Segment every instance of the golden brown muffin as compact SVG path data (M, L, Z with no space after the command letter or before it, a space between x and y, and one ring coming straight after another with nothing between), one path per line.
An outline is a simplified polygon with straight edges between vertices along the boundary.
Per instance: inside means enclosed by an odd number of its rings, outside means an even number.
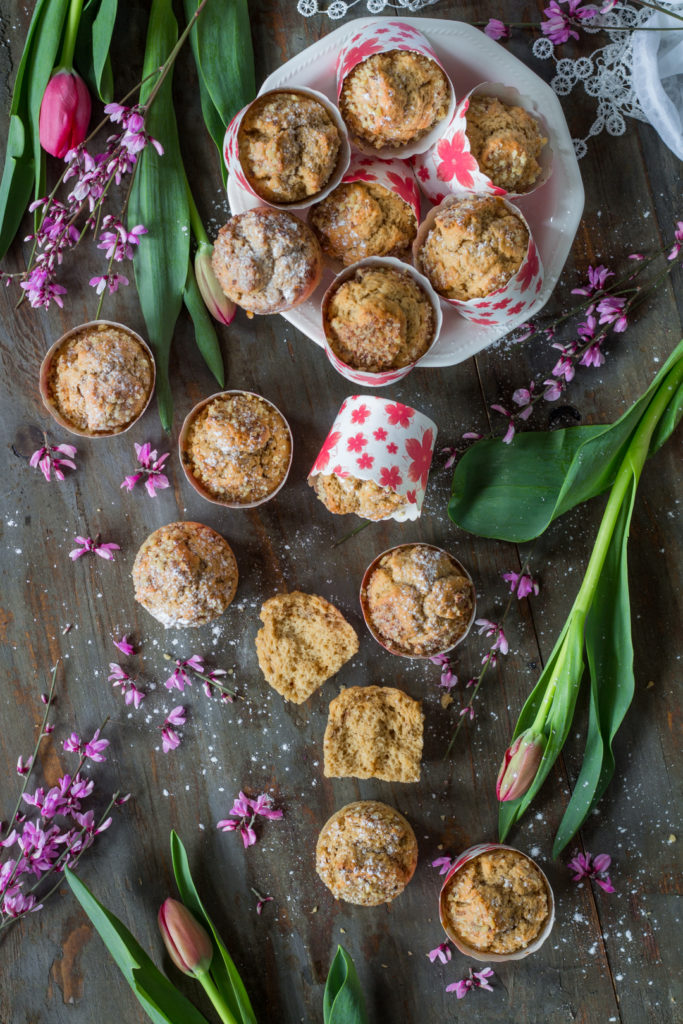
M521 218L509 210L500 198L491 196L469 198L450 203L438 213L419 250L417 263L437 292L445 297L466 301L487 296L505 285L520 267L528 249L529 233Z
M392 807L378 801L359 801L347 805L332 815L321 830L316 847L316 870L322 881L337 899L364 906L374 906L391 901L400 894L413 876L417 862L417 842L412 828L406 819Z
M212 267L222 289L227 296L247 311L258 314L274 313L292 308L308 297L318 283L322 268L322 255L319 243L310 228L302 221L289 212L265 208L258 208L234 216L218 233L212 256Z
M466 114L466 133L470 142L470 149L482 172L487 175L494 184L511 192L524 193L532 188L542 171L537 159L547 141L540 132L538 123L523 107L506 104L494 96L476 95L471 98Z
M368 579L364 595L365 610L371 627L388 647L410 656L430 656L451 648L468 630L474 606L474 590L470 581L460 573L446 552L424 544L413 544L394 549L382 557Z
M175 522L156 530L144 541L137 554L132 572L136 599L152 615L167 628L174 626L199 626L218 618L233 600L238 580L237 564L231 548L225 539L209 527L195 522Z
M79 430L95 435L118 433L140 416L148 403L154 379L153 365L146 350L133 335L119 328L101 324L87 327L70 337L57 350L52 359L47 384L47 393L52 405L65 420Z
M381 487L372 480L364 480L351 476L340 477L333 473L310 476L308 482L322 503L334 514L343 514L354 513L363 518L376 521L388 518L400 508L407 504L407 499L387 486Z
M417 230L417 220L411 206L383 185L361 181L355 181L341 184L311 210L309 221L327 255L342 262L346 266L370 256L404 256L414 240Z
M341 143L338 129L329 113L316 98L297 92L275 91L258 98L246 113L239 128L238 137L239 159L250 185L258 195L267 201L278 203L294 202L307 199L323 189L335 170Z
M406 50L394 50L370 56L355 66L346 78L342 87L339 104L342 116L349 130L355 138L377 149L385 147L398 148L417 141L429 132L447 113L450 100L450 85L445 74L436 62L417 52Z
M427 295L409 273L382 266L361 267L348 279L342 282L330 296L324 315L325 332L332 351L345 363L354 369L375 372L401 368L413 363L425 353L434 339L435 319L433 307Z
M290 593L276 595L265 602L259 615L264 624L256 637L256 649L260 667L268 683L287 700L298 704L302 703L329 678L337 673L340 669L358 650L358 638L354 629L331 603L318 596L295 591Z
M203 406L189 426L182 454L184 468L212 498L228 503L248 504L262 500L279 488L288 471L291 458L290 432L284 419L274 406L257 395L248 393L235 393L218 396Z
M423 715L420 703L397 688L369 686L345 688L330 704L328 721L324 739L324 773L326 777L340 777L373 778L396 782L419 782L423 741Z
M541 872L527 857L515 851L500 849L478 855L454 873L442 895L441 904L445 924L467 946L486 953L507 954L523 949L536 939L547 921L550 909L547 885Z

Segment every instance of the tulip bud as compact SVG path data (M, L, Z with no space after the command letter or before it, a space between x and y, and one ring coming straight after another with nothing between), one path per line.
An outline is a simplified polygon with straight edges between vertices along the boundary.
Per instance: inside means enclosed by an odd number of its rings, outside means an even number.
M91 112L91 99L86 84L77 73L69 69L61 69L54 73L47 86L42 100L39 117L39 135L41 146L51 155L62 158L86 138Z
M224 294L213 270L211 258L214 247L205 242L200 242L195 258L194 267L197 283L204 302L211 315L218 321L227 325L231 323L235 315L236 309L235 303Z
M213 947L208 934L184 905L179 901L169 898L163 902L158 915L158 923L165 946L173 962L183 973L194 976L204 974L209 968L213 955Z
M529 728L519 736L506 751L498 776L496 788L497 799L502 802L514 800L524 795L532 784L545 751L546 740L544 735Z

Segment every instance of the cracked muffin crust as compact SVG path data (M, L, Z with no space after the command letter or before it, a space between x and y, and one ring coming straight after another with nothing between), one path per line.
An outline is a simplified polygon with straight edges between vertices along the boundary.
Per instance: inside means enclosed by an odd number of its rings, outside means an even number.
M342 183L310 211L309 221L326 254L346 266L370 256L401 256L406 254L417 233L417 220L411 206L389 189L380 184L360 181Z
M144 541L137 554L132 572L136 599L152 615L167 628L174 626L200 626L220 616L233 600L238 580L237 564L231 548L225 539L209 527L196 522L175 522L156 530Z
M239 128L238 138L239 158L249 183L256 193L269 202L284 203L307 199L323 189L335 170L341 143L338 129L325 107L315 98L299 92L275 91L258 98L246 113Z
M391 50L368 57L354 67L343 83L339 101L342 118L355 138L377 149L388 147L397 148L419 140L430 131L447 113L450 100L451 87L445 74L437 63L424 55L410 50Z
M357 801L337 810L322 828L316 845L316 869L319 877L337 899L364 906L374 906L390 902L400 894L413 876L417 863L417 842L412 828L406 819L392 807L377 801Z
M323 313L324 328L330 348L343 362L354 369L375 372L401 368L413 363L425 353L434 339L435 319L433 307L427 295L410 274L385 266L359 267L351 277L341 283L330 295Z
M470 143L471 152L477 161L482 172L486 174L494 184L511 192L523 193L531 189L541 173L538 157L548 140L540 132L538 122L522 107L508 104L493 96L477 95L471 97L466 114L466 133Z
M189 476L215 500L231 504L249 504L264 500L280 487L287 475L291 460L291 435L285 420L273 405L254 393L239 392L219 395L203 405L191 420L182 446L182 464Z
M320 474L308 477L308 482L321 502L334 514L343 514L354 513L360 517L375 521L388 518L400 508L407 504L407 499L388 486L383 487L371 480L363 480L350 475L342 477L335 474Z
M237 304L249 312L259 314L273 313L292 308L307 298L318 283L322 268L322 255L319 243L311 230L305 223L286 211L264 208L258 208L235 216L219 231L212 256L212 266L223 292Z
M469 198L449 203L438 213L417 254L417 263L436 291L445 297L465 301L486 296L504 286L519 269L526 255L529 243L529 233L522 219L510 210L500 198L491 196Z

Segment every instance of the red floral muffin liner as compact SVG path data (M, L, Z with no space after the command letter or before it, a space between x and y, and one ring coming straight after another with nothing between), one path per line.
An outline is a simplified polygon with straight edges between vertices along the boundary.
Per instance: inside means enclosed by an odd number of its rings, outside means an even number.
M268 91L273 93L282 92L303 94L319 101L327 110L339 132L341 143L335 170L325 187L307 199L285 203L276 203L266 199L254 190L248 180L239 156L238 133L243 118L254 103L263 98L268 92L259 94L256 99L239 111L228 125L223 144L223 157L228 173L234 176L241 188L261 202L278 209L290 210L305 209L326 197L340 182L349 165L351 151L347 131L337 107L324 95L307 87L297 86L292 88L285 88Z
M419 227L421 215L419 192L413 170L408 162L397 159L382 159L354 153L348 169L342 179L342 183L361 181L381 185L396 195L411 207Z
M446 114L431 131L418 140L401 147L386 146L379 149L354 138L354 147L367 154L382 157L398 157L405 158L426 151L441 137L443 126L449 123L455 109L455 92L451 81L445 69L427 40L417 29L405 22L383 19L365 26L350 34L339 53L336 64L337 84L337 99L340 97L345 79L356 66L370 56L394 50L405 50L417 52L436 62L447 77L450 87L450 103Z
M448 194L462 195L468 193L489 194L503 196L529 195L546 182L552 173L552 151L548 142L543 146L539 158L541 173L532 188L523 193L507 192L504 188L497 186L480 169L477 161L471 152L469 139L466 133L466 115L472 95L479 94L495 96L506 104L524 107L539 123L539 129L545 137L549 137L547 125L533 98L521 95L515 88L506 86L501 83L484 82L472 89L460 102L450 123L438 141L427 151L416 155L412 161L420 187L433 203L441 203Z
M539 866L531 857L512 847L496 843L483 843L468 848L453 862L444 880L439 896L439 915L442 926L448 937L460 952L473 959L483 962L501 962L522 959L535 952L542 946L552 929L555 918L554 894L546 876ZM549 906L548 918L536 939L523 949L506 954L487 952L466 945L448 926L448 917L444 909L446 889L454 874L477 856L496 850L506 850L519 854L532 863L542 876L546 884Z
M506 199L501 199L507 208L522 220L529 231L529 241L526 254L519 268L507 283L484 297L464 301L441 296L442 301L454 306L465 319L483 326L505 326L511 318L523 313L534 305L543 283L543 267L526 219L519 209ZM429 211L418 230L413 249L415 265L421 270L419 252L439 213L452 204L464 199L466 195L451 195Z
M380 488L388 487L406 501L389 517L401 522L419 518L427 484L437 431L436 424L422 413L406 405L377 396L353 395L344 400L309 475L309 479L319 474L333 474L341 478L350 476L362 480L373 480Z

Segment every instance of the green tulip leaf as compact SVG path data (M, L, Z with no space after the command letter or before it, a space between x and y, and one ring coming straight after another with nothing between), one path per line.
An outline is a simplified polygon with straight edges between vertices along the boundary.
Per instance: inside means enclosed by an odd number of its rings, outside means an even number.
M225 386L225 377L223 359L217 334L197 284L192 264L190 263L183 296L184 303L193 321L197 345L206 363L221 387Z
M107 103L113 99L113 78L111 64L109 56L118 7L118 0L101 0L100 6L92 26L92 55L94 75L97 91L102 101Z
M226 126L212 99L207 87L199 60L196 25L190 33L190 42L197 70L200 100L200 104L205 125L218 150L219 164L224 187L227 185L227 171L222 152ZM186 18L188 22L196 10L198 0L184 0L184 9Z
M254 61L247 0L232 0L228 5L219 0L208 0L193 30L197 35L198 66L211 99L223 122L226 127L235 114L255 97L256 89ZM196 10L197 2L189 11Z
M368 1018L363 994L358 976L352 958L340 944L328 974L324 992L323 1009L324 1024L368 1024Z
M39 134L39 118L42 99L56 63L66 16L69 6L69 0L50 0L37 26L28 73L27 108L28 115L27 126L32 145L34 164L39 167L42 153ZM37 176L34 193L37 199L42 193L40 175Z

